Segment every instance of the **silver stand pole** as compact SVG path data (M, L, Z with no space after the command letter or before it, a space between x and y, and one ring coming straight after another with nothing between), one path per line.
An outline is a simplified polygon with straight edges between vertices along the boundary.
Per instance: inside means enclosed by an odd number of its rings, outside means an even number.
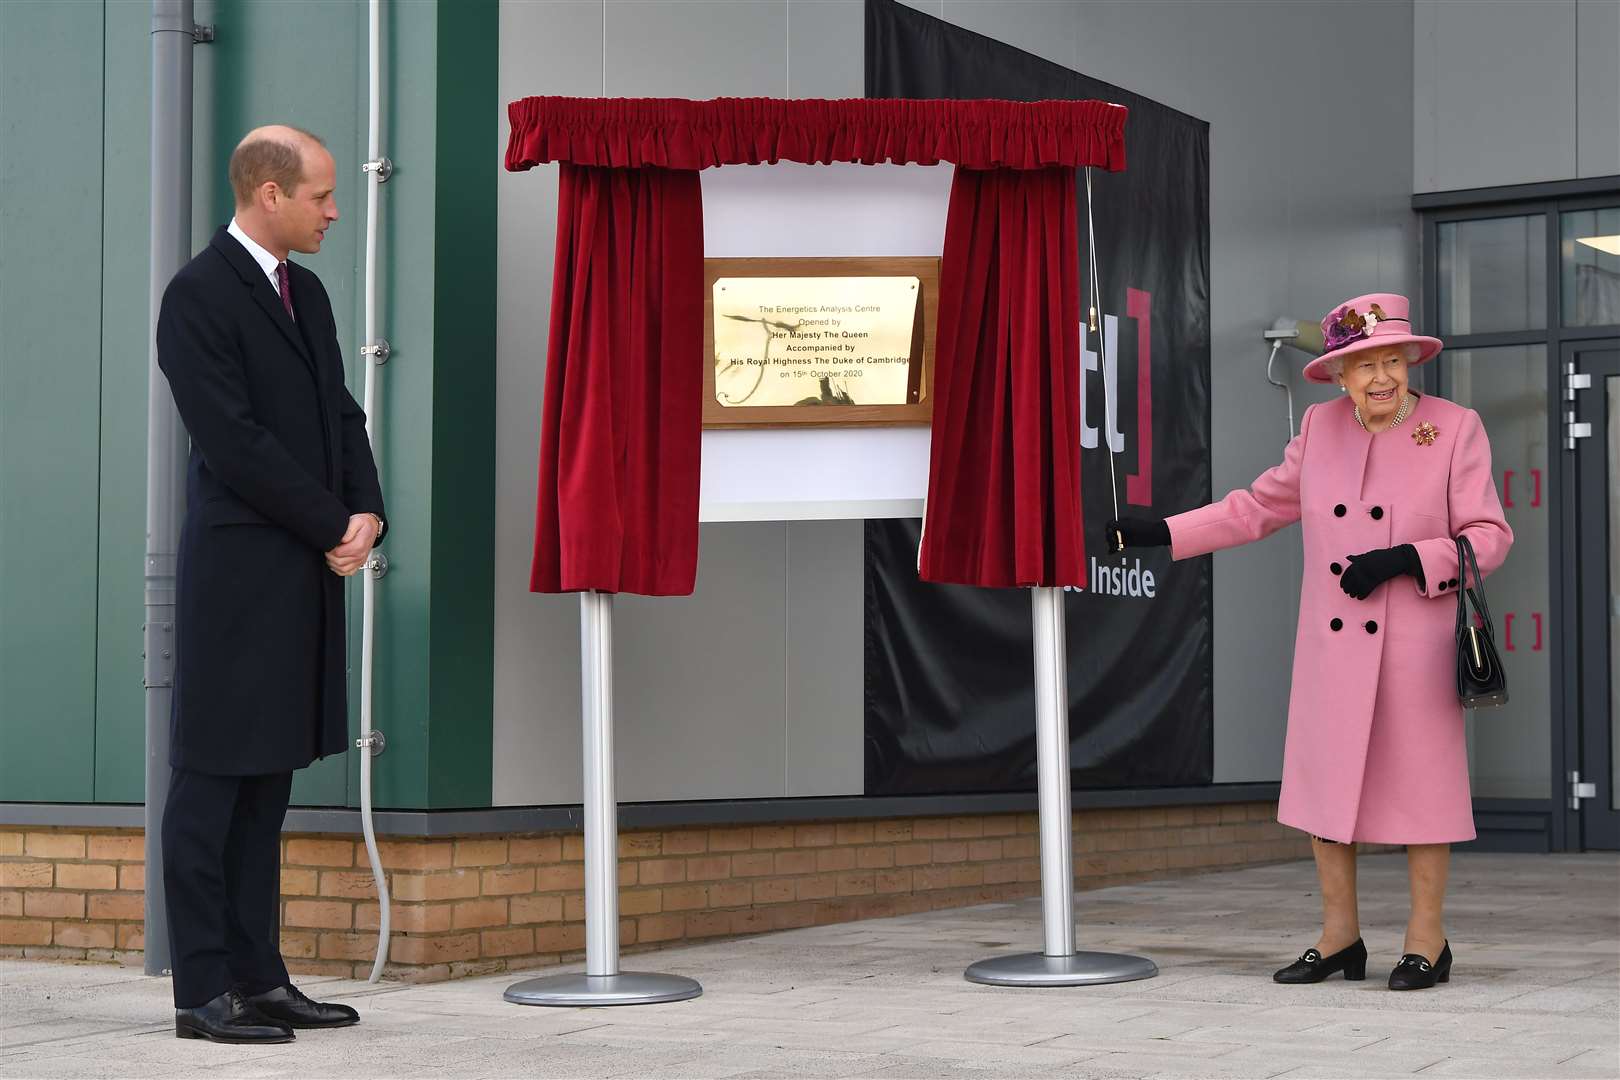
M619 971L617 884L617 837L612 720L612 594L581 593L582 695L583 715L586 972L549 976L517 982L505 991L504 999L517 1004L556 1006L596 1006L646 1004L678 1001L700 996L703 988L693 979L674 975Z
M1032 591L1042 897L1044 944L1043 952L1003 956L976 962L965 971L967 981L1000 986L1076 986L1131 981L1156 976L1159 970L1151 960L1134 955L1075 951L1069 748L1064 610L1061 589L1039 586Z

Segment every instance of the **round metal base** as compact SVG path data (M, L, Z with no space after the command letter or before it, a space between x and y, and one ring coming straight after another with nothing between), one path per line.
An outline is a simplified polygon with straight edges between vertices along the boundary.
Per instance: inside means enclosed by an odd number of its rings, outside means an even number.
M976 962L964 972L967 981L996 986L1041 987L1094 985L1147 979L1158 975L1158 967L1147 958L1125 954L1082 951L1066 956L1048 956L1038 953L1008 955Z
M623 972L610 976L594 976L578 973L540 977L513 984L503 993L504 1000L522 1005L587 1007L665 1003L695 998L702 994L702 986L693 979L681 976L655 973Z

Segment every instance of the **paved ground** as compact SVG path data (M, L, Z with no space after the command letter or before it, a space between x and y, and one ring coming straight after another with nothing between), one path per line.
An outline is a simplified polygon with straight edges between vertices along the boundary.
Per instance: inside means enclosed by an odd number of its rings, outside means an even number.
M1620 1077L1620 861L1613 856L1459 856L1454 869L1449 928L1457 961L1451 985L1395 995L1382 982L1399 954L1406 896L1402 855L1363 858L1363 929L1374 959L1367 981L1291 988L1274 985L1268 975L1313 940L1316 900L1310 864L1258 868L1085 893L1079 902L1082 948L1138 951L1156 959L1163 973L1150 981L1088 989L1014 990L968 985L960 971L976 958L1038 946L1039 906L1027 902L796 931L633 956L629 967L689 974L704 982L705 996L686 1003L617 1009L557 1010L507 1005L499 996L512 976L422 986L306 981L317 995L354 1002L364 1014L360 1028L301 1034L294 1045L245 1048L176 1040L168 1021L168 983L116 968L25 962L0 963L0 1077L709 1077L981 1078L1027 1076L1098 1077Z

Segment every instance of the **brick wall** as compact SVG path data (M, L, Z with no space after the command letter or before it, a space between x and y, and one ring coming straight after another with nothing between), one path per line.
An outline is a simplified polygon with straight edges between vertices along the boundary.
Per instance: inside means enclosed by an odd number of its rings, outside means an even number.
M620 935L627 952L682 940L720 937L1028 897L1039 894L1037 819L1031 813L630 831L620 834ZM584 948L583 845L578 832L489 837L394 839L378 842L393 899L389 977L422 981L527 968L574 959ZM142 946L144 844L139 830L0 827L0 955L139 963ZM1074 816L1076 885L1094 888L1192 871L1309 857L1308 839L1276 824L1274 803L1079 811ZM379 911L364 844L350 837L290 835L283 838L282 950L294 972L365 977L374 958Z

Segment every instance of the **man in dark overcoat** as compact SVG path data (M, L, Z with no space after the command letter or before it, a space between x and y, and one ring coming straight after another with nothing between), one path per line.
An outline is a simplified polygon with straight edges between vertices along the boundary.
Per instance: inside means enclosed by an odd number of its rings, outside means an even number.
M294 1028L343 1026L359 1019L351 1007L312 1001L292 986L279 949L279 839L295 770L347 748L344 578L363 568L385 528L383 501L361 409L348 391L330 300L315 273L287 260L290 252L315 254L337 216L334 160L316 136L275 125L248 133L229 161L236 216L167 286L156 329L158 361L191 439L177 577L177 663L171 731L171 784L163 816L162 845L178 1036L231 1042L290 1041Z

